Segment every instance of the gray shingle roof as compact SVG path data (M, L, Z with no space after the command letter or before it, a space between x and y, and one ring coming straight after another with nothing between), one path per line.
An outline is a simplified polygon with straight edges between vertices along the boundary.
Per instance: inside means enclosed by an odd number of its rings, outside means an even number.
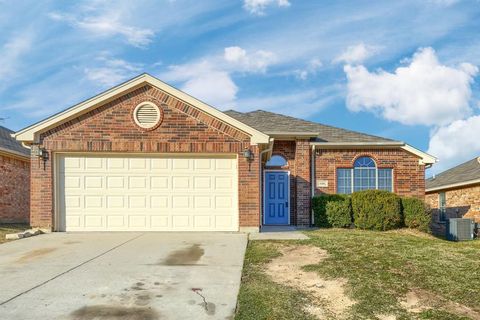
M462 183L474 180L480 179L480 163L477 157L464 163L443 172L433 177L426 180L426 189L439 188L453 184Z
M224 111L224 113L266 134L277 132L289 133L309 132L318 133L317 142L347 143L360 143L364 142L369 143L381 143L390 142L394 143L398 141L339 128L300 119L276 113L260 110L244 113L232 110Z
M2 149L8 152L9 151L14 153L21 154L27 156L31 155L30 154L30 150L27 148L23 147L21 143L10 136L13 132L14 133L13 131L9 129L2 126L0 126L0 149Z

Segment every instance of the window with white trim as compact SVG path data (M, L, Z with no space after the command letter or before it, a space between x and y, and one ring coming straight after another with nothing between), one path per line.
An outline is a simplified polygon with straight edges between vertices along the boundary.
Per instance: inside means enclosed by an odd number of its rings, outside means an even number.
M444 222L447 220L446 215L446 193L444 192L440 192L439 195L439 220L440 222Z
M373 189L384 190L392 192L393 190L393 170L390 168L377 168L375 161L369 157L359 157L354 163L353 168L343 168L337 169L337 193L342 194L349 194L353 192Z

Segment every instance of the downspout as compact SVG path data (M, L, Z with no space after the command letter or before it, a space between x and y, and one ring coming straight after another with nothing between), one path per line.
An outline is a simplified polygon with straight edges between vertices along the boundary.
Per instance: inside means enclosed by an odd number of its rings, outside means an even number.
M313 199L315 192L315 161L316 153L315 155L316 146L312 144L311 166L311 198ZM311 225L313 226L315 222L314 219L314 214L313 207L311 204Z
M263 193L263 180L262 159L264 154L272 151L273 149L273 144L274 140L272 137L270 140L268 149L262 150L259 154L259 187L260 205L259 225L261 230L263 223L262 224L263 212L263 196L262 191Z

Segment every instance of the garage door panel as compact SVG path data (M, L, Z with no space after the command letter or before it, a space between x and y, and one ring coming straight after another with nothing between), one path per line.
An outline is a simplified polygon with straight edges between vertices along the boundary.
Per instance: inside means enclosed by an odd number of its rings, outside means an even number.
M125 217L122 215L108 215L107 218L107 228L122 228L126 227L125 222Z
M154 215L150 216L150 225L152 229L157 229L159 228L168 229L170 225L169 220L170 222L170 217L166 215Z
M168 159L150 159L150 165L152 170L159 169L169 169L170 160Z
M110 171L112 171L125 170L126 168L125 162L127 160L122 158L117 157L113 157L111 158L107 158L106 161L107 169Z
M60 155L58 161L58 181L60 214L64 225L63 229L70 231L122 231L126 230L136 231L151 230L166 231L179 230L186 231L203 230L217 230L234 231L238 230L237 164L235 156L225 157L198 156L186 157L182 156L165 158L158 156L132 156L110 155L92 156Z
M87 228L102 228L103 226L103 221L105 217L101 215L93 215L89 214L84 216L84 226Z
M125 177L121 176L107 176L106 179L107 183L107 187L108 189L117 188L124 188L126 184L125 183Z
M150 178L150 185L151 189L169 190L169 177L165 176L153 176L151 177Z
M143 176L130 176L128 180L128 185L129 189L143 189L147 188L147 177Z
M85 209L96 209L103 208L103 203L104 201L102 196L90 195L86 195L84 198L84 205Z
M104 180L103 176L85 176L84 179L84 186L85 190L94 189L99 189L103 188L104 183L103 179Z
M149 162L149 160L148 159L136 158L130 158L132 159L128 159L129 169L132 170L143 170L147 169L147 162Z
M134 216L136 215L130 215L129 218L129 226L130 228L141 229L146 229L147 227L147 223L146 225L147 219L148 218L144 215Z

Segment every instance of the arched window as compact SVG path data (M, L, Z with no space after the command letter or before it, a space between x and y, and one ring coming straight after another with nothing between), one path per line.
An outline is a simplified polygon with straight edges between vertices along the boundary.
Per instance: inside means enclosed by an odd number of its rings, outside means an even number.
M267 161L266 166L269 167L280 167L287 166L288 164L287 160L282 156L280 155L274 155Z
M359 157L354 163L353 168L347 168L337 169L337 193L348 194L358 191L374 189L393 191L392 168L377 168L375 161L371 157Z

